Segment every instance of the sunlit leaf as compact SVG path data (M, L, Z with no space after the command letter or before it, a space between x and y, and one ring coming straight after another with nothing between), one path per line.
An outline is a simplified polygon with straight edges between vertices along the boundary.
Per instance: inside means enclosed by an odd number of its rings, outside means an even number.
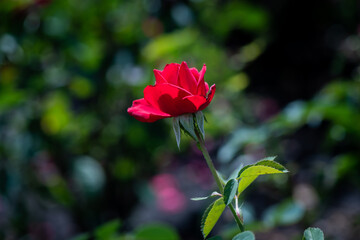
M254 164L245 166L245 167L240 170L238 174L238 178L240 178L252 176L257 176L266 174L285 173L289 171L286 168L280 164L276 162L271 160L273 157L269 158L266 158Z
M238 177L242 178L256 176L268 174L284 173L284 172L275 168L266 166L258 165L254 165L252 166L251 166L242 172L240 176Z
M261 160L254 165L261 166L266 166L274 168L281 171L285 173L289 171L282 165L277 162L273 161L273 160L275 157L270 157L270 158L266 158ZM272 160L271 158L272 158L273 158Z
M241 178L239 182L238 189L238 197L254 180L259 176L251 176L249 177Z
M201 230L204 237L205 238L206 238L213 228L223 212L226 206L222 197L210 205L205 211L202 218L201 225Z
M267 157L254 164L245 166L239 171L238 176L240 179L238 187L238 195L240 195L258 176L268 174L287 173L288 171L285 167L278 163L274 161L275 157Z

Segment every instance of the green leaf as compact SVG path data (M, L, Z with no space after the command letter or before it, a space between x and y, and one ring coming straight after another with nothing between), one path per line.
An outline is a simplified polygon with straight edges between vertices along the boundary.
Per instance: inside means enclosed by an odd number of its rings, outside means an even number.
M273 168L273 169L277 170L279 170L274 172L272 169L269 169L263 168L263 170L261 174L255 174L258 175L268 174L279 173L287 173L288 171L284 166L272 160L276 158L274 157L268 157L261 160L254 164L245 166L240 170L238 174L238 178L240 177L244 177L248 176L251 171L247 170L250 168L256 166L261 166ZM250 171L245 174L242 174L246 171ZM257 168L257 170L260 170L262 168ZM269 171L272 173L267 173L265 172ZM255 169L253 168L252 170L256 170L256 167Z
M204 123L204 116L202 112L203 111L199 111L195 113L196 122L197 126L200 131L202 135L202 138L205 139Z
M115 219L104 224L97 228L96 227L95 233L96 239L101 240L114 239L117 234L117 232L120 227L120 220L116 219Z
M254 165L261 166L266 166L271 167L283 172L284 173L288 172L288 170L282 165L276 162L271 160L267 160L263 159L264 160L261 160Z
M181 135L180 126L179 119L178 117L174 117L173 120L173 129L175 134L177 145L180 151L180 145Z
M240 169L239 174L238 172L237 178L240 178L240 175L247 169L254 165L255 164L250 164L252 165L247 165Z
M231 240L255 240L255 234L254 236L253 232L249 231L245 231L243 232L238 234Z
M135 239L138 240L179 240L180 238L174 228L168 225L164 224L151 224L149 225L143 226L139 228L135 231Z
M190 114L186 114L178 117L180 121L181 126L183 129L188 135L196 140L197 139L194 128L193 116Z
M317 228L310 228L312 227L308 228L304 231L303 240L324 240L324 235L321 229Z
M196 201L204 200L208 199L212 197L220 196L221 198L221 194L215 191L211 194L211 195L203 197L199 197L191 198L191 200Z
M270 174L283 173L287 173L288 171L284 166L274 161L275 157L267 157L254 164L245 166L240 170L238 174L238 178L241 178L239 182L238 189L238 196L260 175Z
M224 201L225 205L229 205L232 201L234 198L236 194L238 181L235 179L230 179L226 184L224 188Z
M247 169L243 171L239 177L242 178L256 176L269 174L284 173L284 172L272 167L265 166L259 165L253 165L247 168Z
M202 217L201 226L201 230L204 237L205 238L206 238L213 228L223 212L226 206L224 203L224 201L222 197L211 204L205 211Z
M250 177L245 177L240 179L238 187L238 197L254 180L259 176L252 176Z

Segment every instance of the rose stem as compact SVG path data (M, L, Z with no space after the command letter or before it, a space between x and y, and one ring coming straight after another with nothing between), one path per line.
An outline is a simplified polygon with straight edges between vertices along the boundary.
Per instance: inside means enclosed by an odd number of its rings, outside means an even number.
M215 168L212 161L210 156L205 146L204 141L198 132L199 131L195 131L198 139L199 140L197 143L198 147L202 153L211 172L214 178L219 189L221 194L224 194L224 188L222 184ZM228 205L231 211L240 230L242 232L244 231L244 227L239 218L232 204L230 204Z

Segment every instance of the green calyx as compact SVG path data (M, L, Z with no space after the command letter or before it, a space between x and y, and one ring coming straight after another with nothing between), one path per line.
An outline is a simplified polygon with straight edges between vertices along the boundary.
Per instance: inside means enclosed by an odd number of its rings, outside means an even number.
M201 111L191 114L187 114L183 115L173 118L173 127L177 143L178 148L180 149L181 131L182 130L185 134L189 136L197 142L198 142L205 139L204 122L204 117L203 113ZM199 135L203 139L197 139Z

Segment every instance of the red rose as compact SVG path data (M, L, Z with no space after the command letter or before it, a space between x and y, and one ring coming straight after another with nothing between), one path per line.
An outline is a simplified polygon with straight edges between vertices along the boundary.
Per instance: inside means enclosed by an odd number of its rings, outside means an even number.
M196 68L189 69L186 62L182 62L181 65L176 63L167 64L162 72L161 70L154 69L154 73L156 80L155 86L147 86L144 90L144 98L133 101L132 106L127 110L129 114L133 116L138 120L144 122L153 122L162 118L175 117L185 114L198 112L206 108L211 101L215 93L216 88L215 84L211 86L210 91L208 85L204 80L204 75L206 71L205 63L200 73Z

